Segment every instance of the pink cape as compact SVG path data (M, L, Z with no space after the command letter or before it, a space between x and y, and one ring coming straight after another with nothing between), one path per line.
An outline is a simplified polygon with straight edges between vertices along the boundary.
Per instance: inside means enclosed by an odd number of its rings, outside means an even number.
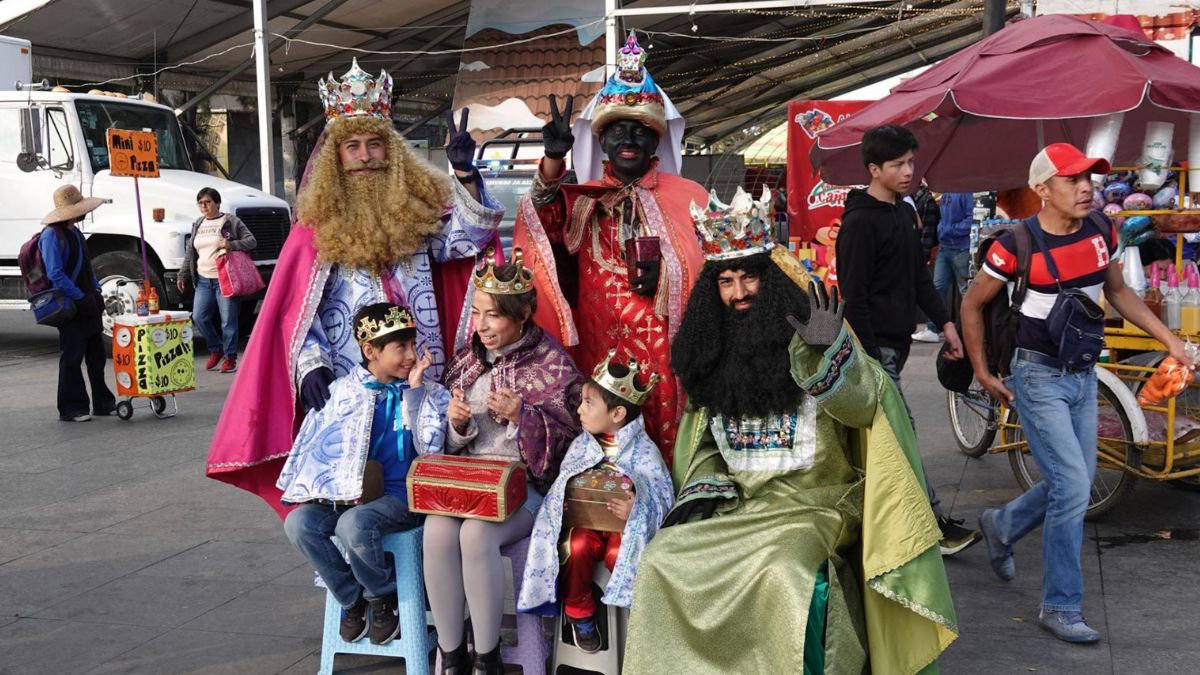
M280 503L281 492L274 485L303 417L293 379L294 364L290 362L295 342L304 338L301 322L305 309L319 289L311 289L319 267L313 230L298 224L291 231L282 250L256 323L218 422L210 447L205 475L257 494L283 518L293 508ZM468 259L432 265L443 338L447 354L453 353L455 332L473 261Z

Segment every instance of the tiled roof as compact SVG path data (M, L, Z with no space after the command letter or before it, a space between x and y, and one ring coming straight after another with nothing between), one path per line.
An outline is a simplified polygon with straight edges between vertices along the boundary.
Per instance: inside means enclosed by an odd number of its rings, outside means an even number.
M583 76L603 66L604 57L604 40L598 39L587 45L581 45L574 31L554 37L480 52L469 52L463 55L463 64L481 61L489 68L478 70L464 69L459 73L453 108L458 109L471 104L495 106L510 98L520 99L535 116L547 121L550 117L548 95L553 93L561 98L569 94L576 97L574 109L577 114L599 89L602 82L583 82ZM518 36L492 29L481 31L470 37L463 45L468 48L496 45L511 42L515 39L559 32L570 26L552 25ZM503 130L495 127L490 134L484 133L476 136L489 136Z

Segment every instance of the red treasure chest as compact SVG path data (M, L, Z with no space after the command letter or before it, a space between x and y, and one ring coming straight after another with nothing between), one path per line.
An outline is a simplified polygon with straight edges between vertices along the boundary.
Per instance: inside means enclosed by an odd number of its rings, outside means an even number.
M526 467L522 462L438 454L420 456L412 462L407 478L407 491L410 512L502 522L523 505L526 498Z

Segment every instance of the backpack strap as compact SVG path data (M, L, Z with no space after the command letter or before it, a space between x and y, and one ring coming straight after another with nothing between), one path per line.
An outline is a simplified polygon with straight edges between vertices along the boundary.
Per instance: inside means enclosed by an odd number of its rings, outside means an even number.
M1011 307L1019 312L1022 305L1028 288L1030 265L1032 254L1032 245L1030 229L1025 221L1021 221L1018 225L1012 228L1015 241L1017 262L1014 278L1015 285L1011 299Z

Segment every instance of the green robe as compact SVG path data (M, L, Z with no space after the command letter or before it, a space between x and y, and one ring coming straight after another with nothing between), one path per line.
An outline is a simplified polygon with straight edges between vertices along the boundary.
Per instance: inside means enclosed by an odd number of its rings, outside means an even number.
M824 660L824 673L862 673L869 664L872 673L914 673L935 665L936 656L955 638L954 612L937 545L940 535L926 499L912 432L897 392L877 362L867 357L846 329L831 348L820 354L795 337L790 346L793 379L808 393L797 412L801 423L791 448L733 448L724 420L689 406L681 422L675 460L680 503L709 495L725 498L713 518L662 529L645 549L634 590L624 674L714 673L801 673ZM805 645L811 605L816 621L824 620L824 645ZM814 606L814 586L822 590Z

